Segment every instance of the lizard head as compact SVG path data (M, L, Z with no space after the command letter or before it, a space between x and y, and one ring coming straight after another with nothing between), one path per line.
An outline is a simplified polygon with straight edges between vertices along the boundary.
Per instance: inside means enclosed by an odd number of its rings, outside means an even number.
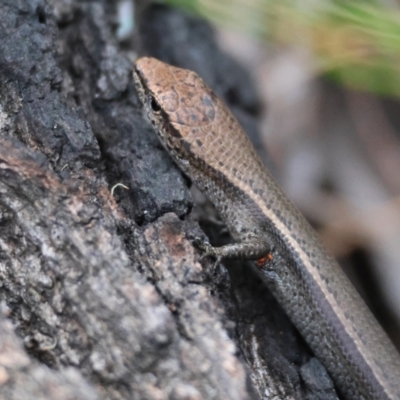
M210 133L214 133L218 107L225 107L222 102L201 79L195 72L169 65L153 58L143 57L136 61L133 75L139 97L163 144L181 168L185 170L183 163L187 163L196 160L205 160L206 154L204 154L205 144L210 141Z

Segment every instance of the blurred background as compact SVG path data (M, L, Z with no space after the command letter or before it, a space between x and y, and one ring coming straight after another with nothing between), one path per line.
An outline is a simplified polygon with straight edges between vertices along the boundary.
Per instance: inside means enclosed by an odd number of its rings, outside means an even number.
M220 46L250 71L263 105L259 113L261 142L269 155L273 172L288 195L307 217L320 234L327 248L336 257L396 344L400 348L400 105L400 3L395 0L370 1L340 0L171 0L163 2L210 20L216 28Z

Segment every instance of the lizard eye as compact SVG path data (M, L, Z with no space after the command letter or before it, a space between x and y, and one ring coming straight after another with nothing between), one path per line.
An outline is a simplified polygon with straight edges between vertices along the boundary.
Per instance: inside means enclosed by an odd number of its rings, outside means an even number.
M150 106L154 113L159 113L161 111L161 107L154 97L152 95L150 98Z

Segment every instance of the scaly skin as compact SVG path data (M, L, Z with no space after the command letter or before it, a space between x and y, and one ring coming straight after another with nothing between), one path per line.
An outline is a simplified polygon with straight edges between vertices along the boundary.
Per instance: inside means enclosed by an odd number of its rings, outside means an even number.
M218 248L206 247L207 254L222 258L232 258L256 260L268 255L266 262L259 265L264 280L318 358L326 367L341 394L347 399L400 399L400 359L396 350L333 258L326 253L311 227L278 186L259 158L242 128L226 106L194 72L174 67L152 58L141 58L136 62L134 77L138 93L163 145L177 164L208 197L224 220L237 243Z

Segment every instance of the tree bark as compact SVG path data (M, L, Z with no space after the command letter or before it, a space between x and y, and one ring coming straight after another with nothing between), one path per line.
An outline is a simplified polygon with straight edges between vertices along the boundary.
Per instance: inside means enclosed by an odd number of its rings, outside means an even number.
M0 0L0 288L1 312L0 327L0 397L7 399L233 399L268 398L325 399L336 398L333 387L322 366L315 360L295 330L250 266L234 262L211 271L193 248L191 238L204 235L191 214L193 202L186 180L162 149L149 123L143 118L132 80L132 61L136 55L149 54L176 65L196 70L232 108L252 138L257 141L256 125L259 105L247 73L218 49L211 29L205 22L163 6L151 6L135 17L141 27L132 38L119 41L116 34L116 2L101 0L92 2L28 0ZM206 222L202 225L217 244L229 239L215 224Z

